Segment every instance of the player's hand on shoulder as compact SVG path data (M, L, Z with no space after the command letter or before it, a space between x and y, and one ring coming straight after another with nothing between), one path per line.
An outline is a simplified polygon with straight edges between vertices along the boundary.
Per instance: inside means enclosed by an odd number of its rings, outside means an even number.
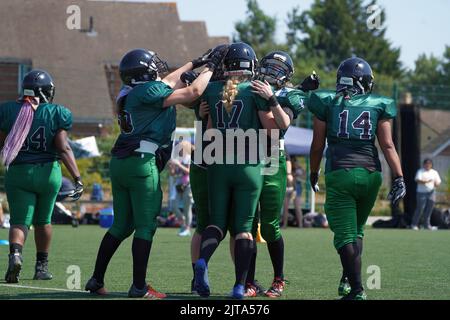
M266 81L263 82L259 80L254 80L251 82L251 86L253 90L252 92L253 92L259 95L263 98L267 100L269 100L274 94L272 88L268 82Z

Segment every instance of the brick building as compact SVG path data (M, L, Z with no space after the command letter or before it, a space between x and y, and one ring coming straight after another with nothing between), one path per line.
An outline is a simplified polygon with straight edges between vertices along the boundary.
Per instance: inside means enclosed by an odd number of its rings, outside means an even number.
M171 69L178 67L215 45L229 41L228 37L209 37L204 21L180 21L175 3L136 3L112 1L66 0L1 0L0 5L0 102L17 98L22 77L30 68L41 68L46 70L53 76L56 87L55 102L63 104L72 110L74 117L74 133L81 135L101 134L105 125L109 124L113 119L113 98L121 85L117 69L121 57L129 50L135 48L146 48L154 51L168 63ZM70 5L78 5L81 13L81 30L68 30L67 21L71 15L66 12Z

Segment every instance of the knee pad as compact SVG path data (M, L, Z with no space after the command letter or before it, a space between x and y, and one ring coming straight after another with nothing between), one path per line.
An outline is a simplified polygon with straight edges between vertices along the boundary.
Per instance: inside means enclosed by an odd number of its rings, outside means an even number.
M108 231L110 234L119 240L122 241L129 237L133 232L134 231L133 228L130 227L126 228L121 228L113 225Z

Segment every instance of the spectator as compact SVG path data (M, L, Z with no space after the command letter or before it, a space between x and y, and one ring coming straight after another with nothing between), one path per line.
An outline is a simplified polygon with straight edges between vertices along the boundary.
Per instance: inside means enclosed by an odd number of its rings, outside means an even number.
M287 156L287 186L284 205L283 214L282 224L285 229L288 226L289 208L291 201L294 201L295 215L298 227L301 228L303 227L303 215L301 206L302 184L302 180L304 175L304 171L297 161L294 160Z
M175 208L177 204L176 203L177 194L176 187L176 167L170 160L168 163L168 170L169 174L168 181L168 198L169 196L168 203L168 209L169 213L173 213L177 211L176 210Z
M435 201L435 188L441 184L441 180L439 174L436 170L432 169L433 163L431 159L425 159L423 163L423 168L419 169L416 174L415 180L417 183L417 204L415 213L412 222L411 228L414 230L419 230L419 222L422 215L423 215L424 224L423 225L425 230L436 230L436 227L432 227L430 223L431 213L432 213Z
M302 186L304 178L305 172L298 161L297 160L293 162L293 174L295 181L295 197L294 202L296 219L298 224L298 227L301 228L303 227L303 214L301 204L302 206L302 194L303 188Z
M180 160L176 159L172 159L171 161L175 168L176 174L176 187L177 193L175 209L176 215L183 221L178 236L190 236L192 231L190 231L192 220L192 198L193 200L190 184L189 177L191 158L191 152L192 144L186 141L181 141L183 154ZM181 203L183 208L182 213L180 210Z

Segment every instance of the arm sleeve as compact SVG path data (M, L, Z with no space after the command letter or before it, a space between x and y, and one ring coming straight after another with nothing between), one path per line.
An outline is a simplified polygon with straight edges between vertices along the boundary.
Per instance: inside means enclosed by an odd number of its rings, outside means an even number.
M160 81L155 81L146 86L139 98L142 102L156 108L163 108L164 100L174 92L172 88L166 84Z
M287 94L286 105L293 113L294 118L295 120L303 109L304 109L307 102L307 98L305 94L302 92L298 90L293 90Z
M315 115L318 119L322 121L326 121L326 110L327 112L326 106L323 102L320 96L319 97L316 93L312 93L310 97L308 105L309 111Z
M58 118L57 124L58 128L56 129L62 129L68 131L72 128L72 115L71 111L64 107L59 107Z
M442 182L439 174L436 170L435 172L436 177L435 181L436 179L435 183L437 184L441 184Z
M397 113L397 108L394 100L390 99L390 101L389 102L385 104L383 112L380 118L383 119L392 119L396 117Z

